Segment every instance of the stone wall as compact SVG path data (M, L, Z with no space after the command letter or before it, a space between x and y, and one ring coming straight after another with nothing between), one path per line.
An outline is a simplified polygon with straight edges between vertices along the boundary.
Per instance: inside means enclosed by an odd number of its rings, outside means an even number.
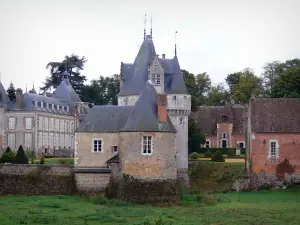
M82 193L91 193L102 192L106 191L106 189L110 181L110 173L75 173L75 175L77 190Z
M23 194L27 195L42 194L71 194L76 193L76 185L72 166L62 165L27 165L5 164L0 164L0 195L7 194Z

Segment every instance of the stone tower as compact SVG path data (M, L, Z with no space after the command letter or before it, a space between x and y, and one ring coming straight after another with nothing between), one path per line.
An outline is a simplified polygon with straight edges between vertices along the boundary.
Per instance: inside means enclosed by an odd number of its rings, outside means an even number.
M176 156L178 177L183 179L186 185L189 185L188 170L188 119L191 109L191 97L188 93L186 88L175 49L175 56L168 60L163 53L160 59L156 53L151 34L148 35L144 34L144 40L136 57L134 63L121 63L120 78L120 91L118 95L118 105L123 106L133 106L136 102L143 88L149 79L158 94L167 94L167 106L168 114L177 131L176 138Z

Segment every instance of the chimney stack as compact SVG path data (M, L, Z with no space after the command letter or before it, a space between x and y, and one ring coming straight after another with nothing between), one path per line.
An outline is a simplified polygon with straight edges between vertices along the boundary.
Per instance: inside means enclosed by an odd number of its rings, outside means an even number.
M159 121L164 122L168 121L167 120L167 95L165 94L158 94L158 105L157 110L158 110L157 114L158 112Z
M22 101L22 97L23 93L22 89L18 88L16 91L16 109L20 109L19 110L21 109Z
M166 55L167 54L162 54L162 59L165 59Z

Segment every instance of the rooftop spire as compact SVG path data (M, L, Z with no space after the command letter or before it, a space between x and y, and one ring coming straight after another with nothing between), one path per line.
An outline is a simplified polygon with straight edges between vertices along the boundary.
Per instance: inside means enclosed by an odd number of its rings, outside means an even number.
M175 31L175 56L177 56L177 35L178 31Z
M144 20L144 41L146 38L146 27L147 17L145 13Z
M152 40L152 16L151 14L151 18L150 21L151 25L150 36Z

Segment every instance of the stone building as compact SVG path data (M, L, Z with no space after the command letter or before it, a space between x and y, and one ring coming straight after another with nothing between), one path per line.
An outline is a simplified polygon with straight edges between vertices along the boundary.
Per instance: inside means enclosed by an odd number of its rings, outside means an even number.
M176 159L178 171L178 176L185 179L186 183L189 183L188 172L188 116L190 115L191 107L191 96L188 94L181 71L176 51L176 44L175 47L175 56L171 59L166 58L165 54L162 54L162 59L157 55L152 38L152 35L145 35L144 40L136 57L134 63L121 63L120 80L120 91L118 95L118 106L134 106L143 89L145 83L150 79L158 95L159 94L166 94L167 102L167 111L170 118L177 131L176 138Z
M111 178L111 171L117 178L124 174L132 176L140 180L151 181L160 180L176 183L177 177L176 154L175 142L176 140L176 130L171 121L168 115L166 106L167 100L166 94L160 94L156 92L154 84L153 86L150 81L144 85L144 89L133 106L93 106L80 124L76 132L75 167L75 173L78 191L103 191L107 186ZM113 161L117 165L113 168L110 166Z
M257 98L251 97L248 110L247 133L247 159L246 163L248 172L271 174L277 174L277 165L284 163L286 159L292 167L286 165L284 166L288 173L300 173L300 154L299 150L300 144L300 98Z
M227 105L223 106L202 106L198 107L197 111L191 114L195 121L196 125L205 136L206 138L206 143L201 147L212 148L245 148L245 137L247 117L246 118L247 109L247 105Z
M29 93L25 93L20 89L16 89L16 99L10 102L2 85L0 86L1 98L0 112L2 120L0 124L1 134L1 145L4 149L8 146L15 151L21 144L25 149L32 150L38 155L45 153L60 155L73 155L74 151L75 135L75 130L79 124L80 114L86 113L87 108L85 103L82 103L80 99L70 84L69 79L69 74L66 72L62 74L62 80L60 84L56 89L52 96L38 95L34 89Z

